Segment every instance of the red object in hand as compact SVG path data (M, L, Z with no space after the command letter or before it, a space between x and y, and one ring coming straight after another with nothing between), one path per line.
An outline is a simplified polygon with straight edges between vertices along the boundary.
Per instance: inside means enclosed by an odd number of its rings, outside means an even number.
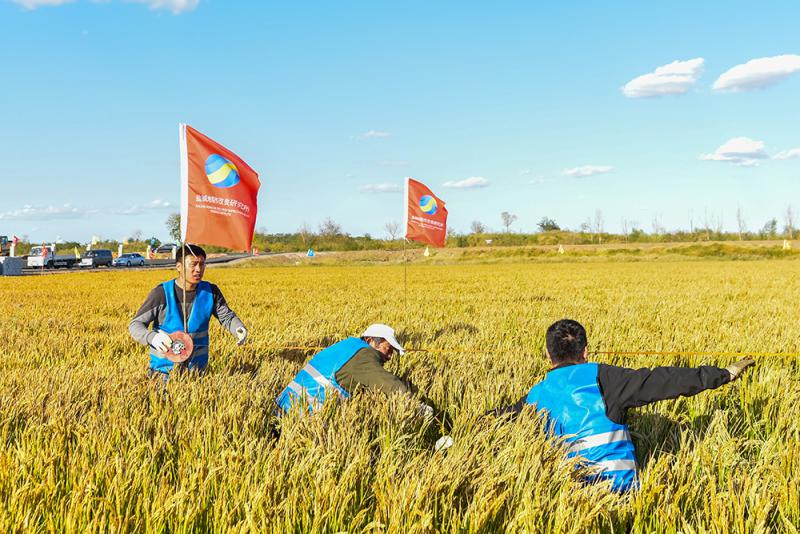
M186 333L181 331L177 331L172 333L168 334L172 341L171 345L168 351L164 353L160 353L163 357L174 363L183 363L191 357L193 350L193 339Z

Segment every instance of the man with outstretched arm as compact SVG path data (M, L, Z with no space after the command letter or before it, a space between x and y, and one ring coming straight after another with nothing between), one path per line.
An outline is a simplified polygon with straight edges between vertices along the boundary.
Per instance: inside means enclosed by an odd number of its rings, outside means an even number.
M198 246L185 244L176 253L177 278L158 285L149 294L129 325L129 331L134 340L150 347L150 358L149 373L166 381L171 370L185 368L200 372L207 366L209 357L208 349L209 345L208 331L210 318L215 316L224 328L236 337L238 346L247 340L248 332L241 320L229 307L219 288L203 280L206 258L206 252ZM175 363L166 357L173 341L169 334L184 331L184 308L188 319L188 332L194 347L190 357L183 363Z
M551 325L546 332L546 350L552 366L545 379L536 385L514 405L492 411L494 415L517 414L527 405L533 405L546 420L548 427L556 436L563 437L570 457L579 456L585 465L597 473L589 476L588 481L610 480L614 491L625 492L638 487L638 479L634 445L627 426L627 410L657 401L695 395L705 390L717 388L738 378L745 369L755 362L751 359L744 359L726 368L703 366L695 368L671 367L633 369L587 362L587 338L585 328L575 320L563 319Z

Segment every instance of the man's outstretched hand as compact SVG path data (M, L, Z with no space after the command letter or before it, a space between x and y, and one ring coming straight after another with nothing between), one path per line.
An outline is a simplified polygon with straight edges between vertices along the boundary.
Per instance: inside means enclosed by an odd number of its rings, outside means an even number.
M235 335L237 339L237 345L239 346L243 345L246 341L248 336L248 332L246 328L242 327L238 327L235 332Z
M754 359L750 358L745 358L727 367L727 369L731 376L731 381L735 380L749 367L755 364Z

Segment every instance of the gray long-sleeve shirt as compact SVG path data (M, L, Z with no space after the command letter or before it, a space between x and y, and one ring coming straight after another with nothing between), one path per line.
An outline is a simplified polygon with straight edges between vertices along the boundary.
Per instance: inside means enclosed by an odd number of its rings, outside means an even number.
M129 325L129 331L134 340L144 345L149 345L166 318L166 297L163 286L159 284L149 294ZM213 299L212 315L216 317L224 328L235 335L236 329L245 325L229 307L217 285L211 284ZM183 318L183 290L175 283L174 288L175 297L179 306L179 314ZM186 290L186 303L187 315L190 316L197 290L190 291ZM152 324L152 330L148 327Z

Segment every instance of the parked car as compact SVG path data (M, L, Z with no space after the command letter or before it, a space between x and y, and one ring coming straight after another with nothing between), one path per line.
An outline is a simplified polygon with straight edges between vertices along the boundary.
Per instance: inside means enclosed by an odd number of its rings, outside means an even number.
M177 245L173 243L165 243L156 248L155 253L171 253L173 249Z
M116 267L124 266L128 267L135 266L145 266L145 258L141 254L137 253L126 253L113 260L112 265Z
M101 249L86 251L82 256L80 264L80 268L87 267L93 268L102 266L111 267L113 260L113 258L111 250Z

